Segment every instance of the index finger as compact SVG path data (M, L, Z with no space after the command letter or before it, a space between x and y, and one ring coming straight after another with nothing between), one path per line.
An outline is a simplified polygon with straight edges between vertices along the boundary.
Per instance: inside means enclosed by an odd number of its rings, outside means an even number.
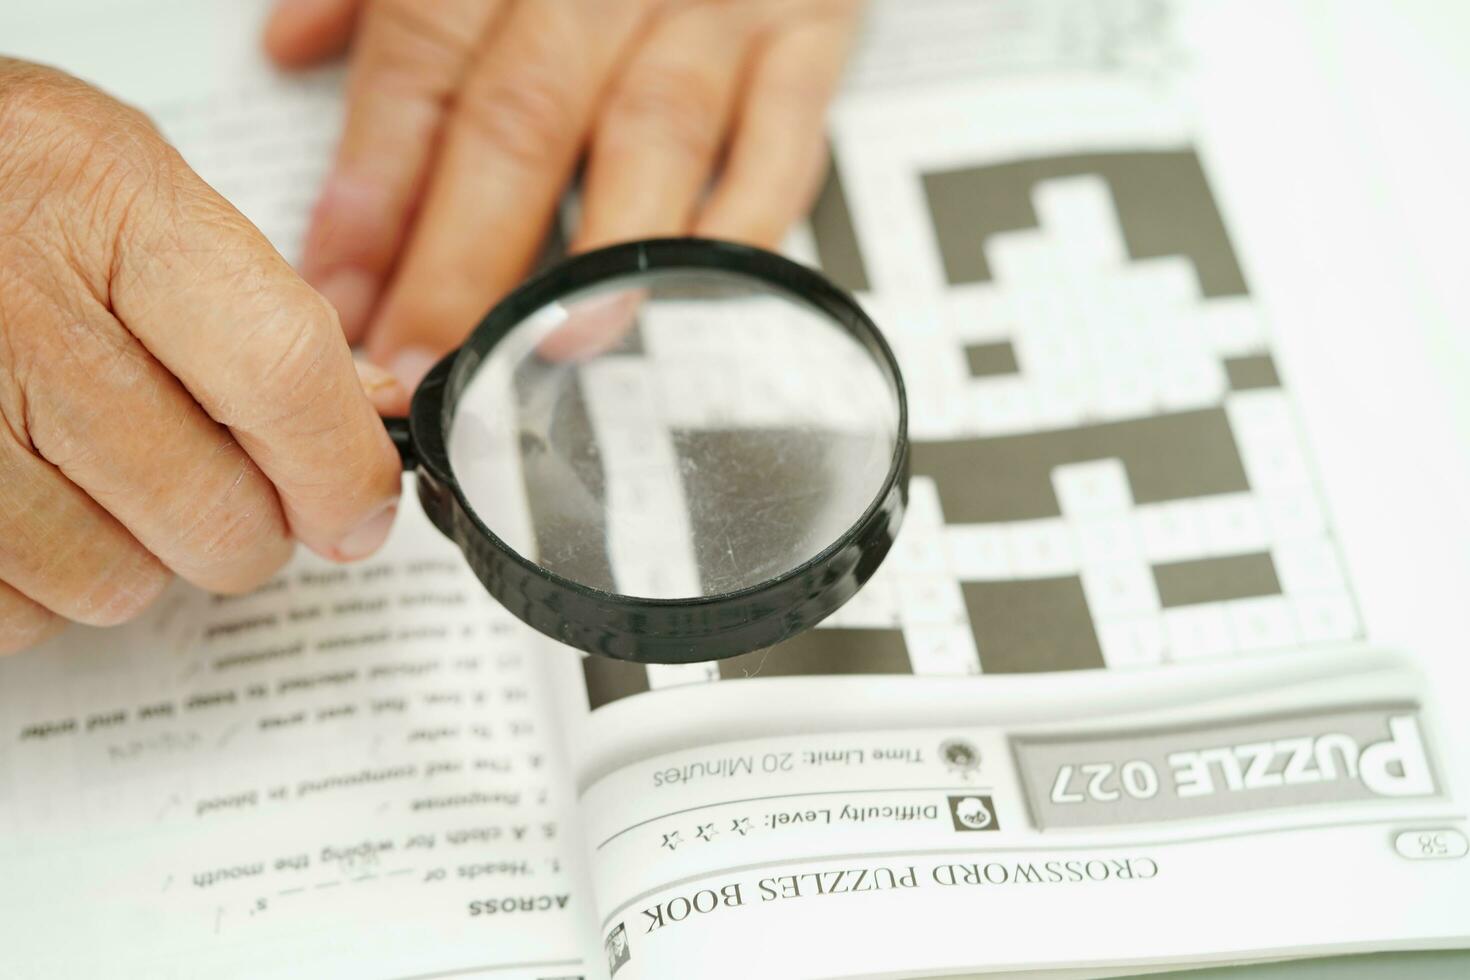
M653 4L651 0L608 3L599 0L516 3L476 53L463 81L419 214L379 312L369 329L365 350L374 361L392 368L411 388L439 355L458 344L492 301L512 286L530 266L572 170L602 89Z
M344 561L366 556L386 538L399 494L402 464L363 389L331 306L298 276L257 230L168 150L163 192L133 208L119 238L109 296L114 313L157 359L173 373L208 414L227 427L276 488L293 533L316 552Z
M365 6L355 40L346 119L337 158L315 210L301 265L304 276L335 304L350 342L359 340L396 257L446 109L476 40L497 14L497 0L371 0Z

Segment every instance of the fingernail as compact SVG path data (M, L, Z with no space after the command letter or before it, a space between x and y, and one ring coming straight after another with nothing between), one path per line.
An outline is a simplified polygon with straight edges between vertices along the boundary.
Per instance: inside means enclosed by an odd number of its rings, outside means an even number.
M361 357L354 357L354 363L363 391L380 415L404 414L410 396L408 392L394 375L385 369Z
M387 370L361 357L354 357L354 364L364 391L370 395L401 386L397 377Z
M340 540L334 551L334 557L343 561L355 561L366 557L379 549L386 540L391 529L397 510L397 498L386 503Z
M409 347L400 351L392 358L390 368L392 372L408 391L414 391L423 378L439 359L439 355L427 349L418 347Z
M318 277L317 289L336 309L345 332L352 334L366 321L370 314L378 293L377 279L364 270L349 266L337 269Z

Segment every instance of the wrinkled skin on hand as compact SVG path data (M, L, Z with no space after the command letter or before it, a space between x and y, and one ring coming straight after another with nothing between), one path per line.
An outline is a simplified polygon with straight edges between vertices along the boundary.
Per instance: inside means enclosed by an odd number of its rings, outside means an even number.
M363 388L332 306L294 273L255 228L192 172L143 116L59 72L0 58L0 653L25 648L71 621L108 626L136 616L162 592L173 573L210 590L238 592L254 588L281 567L298 539L325 556L346 560L374 551L388 531L401 480L396 455Z

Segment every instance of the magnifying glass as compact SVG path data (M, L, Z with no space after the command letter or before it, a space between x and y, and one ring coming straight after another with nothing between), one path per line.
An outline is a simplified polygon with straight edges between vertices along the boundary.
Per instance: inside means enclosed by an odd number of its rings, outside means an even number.
M494 306L461 347L432 368L413 396L408 418L386 422L432 522L461 548L473 572L504 607L540 632L589 653L644 663L683 663L721 659L776 644L816 624L847 601L874 574L896 537L906 505L909 462L905 392L896 359L878 329L852 298L813 270L761 249L712 240L683 238L626 243L573 257L523 285Z

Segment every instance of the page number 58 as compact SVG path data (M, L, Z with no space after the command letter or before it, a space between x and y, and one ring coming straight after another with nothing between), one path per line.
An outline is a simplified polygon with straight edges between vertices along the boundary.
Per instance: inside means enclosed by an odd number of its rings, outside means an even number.
M1451 828L1404 831L1394 837L1394 850L1402 857L1412 860L1452 859L1462 857L1470 850L1470 842L1461 831Z

